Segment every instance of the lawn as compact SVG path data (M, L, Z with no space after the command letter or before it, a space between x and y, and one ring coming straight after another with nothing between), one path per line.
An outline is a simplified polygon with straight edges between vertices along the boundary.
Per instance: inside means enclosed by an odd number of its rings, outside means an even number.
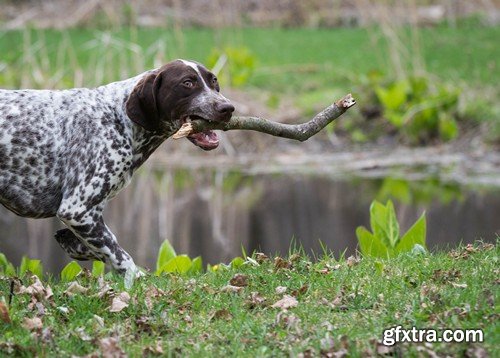
M96 85L129 76L154 66L154 62L161 62L180 57L190 58L206 63L213 49L226 47L247 48L257 61L255 72L247 84L279 93L305 93L317 89L334 88L340 84L356 82L359 77L373 70L381 71L389 75L393 74L387 43L378 28L300 29L261 29L251 28L218 30L189 28L179 31L157 28L126 28L111 30L83 29L6 31L0 33L0 86L14 87L22 85L68 87L74 86L74 72L81 67L85 85ZM425 67L429 72L449 82L465 81L475 86L495 86L500 80L500 76L495 59L500 58L500 48L496 45L500 34L500 27L473 26L465 24L454 28L444 26L422 29L420 33L421 53ZM408 53L401 55L404 63L409 64L418 54L415 46L405 43ZM27 75L29 68L34 72L32 81L21 81L22 77ZM406 33L403 40L411 37Z
M382 261L366 258L352 258L336 260L328 256L313 260L300 254L294 254L284 259L269 259L256 255L242 266L186 277L174 274L158 277L150 275L137 281L127 294L121 277L94 278L89 274L78 277L76 283L62 282L54 278L39 281L25 277L15 285L8 314L0 309L0 352L22 356L65 356L91 354L98 351L118 354L123 351L132 356L163 354L170 356L296 356L302 352L305 356L335 356L391 353L400 356L435 353L451 356L482 354L486 351L491 357L499 354L498 305L499 282L498 257L500 249L497 241L496 245L478 243L461 247L448 253L440 252L424 255L401 255L393 259ZM383 330L399 325L404 329L418 328L451 329L481 329L484 333L484 343L401 343L391 347L382 346ZM9 299L11 280L3 277L0 281L0 295L6 303Z

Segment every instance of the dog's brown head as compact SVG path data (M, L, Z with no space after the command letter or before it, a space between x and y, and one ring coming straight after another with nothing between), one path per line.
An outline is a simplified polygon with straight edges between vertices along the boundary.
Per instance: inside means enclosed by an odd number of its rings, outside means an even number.
M228 121L231 117L235 107L219 92L220 88L216 76L199 63L181 60L176 60L165 65L161 68L146 75L139 81L131 93L126 103L126 111L129 118L134 122L149 131L164 133L178 127L183 123L192 119L201 119L209 121ZM214 150L219 144L218 136L212 131L207 131L190 135L188 139L203 150Z

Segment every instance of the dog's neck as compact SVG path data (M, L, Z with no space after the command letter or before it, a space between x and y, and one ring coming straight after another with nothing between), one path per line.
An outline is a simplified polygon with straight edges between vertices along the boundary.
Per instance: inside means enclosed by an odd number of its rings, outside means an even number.
M128 116L126 112L125 105L131 92L139 80L145 75L149 73L149 71L129 79L112 83L99 88L106 94L110 94L108 98L121 98L121 102L113 104L120 119L120 125L122 125L124 131L127 131L132 139L131 143L132 147L133 156L132 171L136 169L143 164L156 149L169 137L177 131L174 123L171 128L164 128L164 130L155 132L149 131L134 123Z

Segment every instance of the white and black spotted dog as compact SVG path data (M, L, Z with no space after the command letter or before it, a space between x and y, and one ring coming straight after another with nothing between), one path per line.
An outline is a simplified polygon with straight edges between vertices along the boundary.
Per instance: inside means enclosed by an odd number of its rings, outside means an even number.
M135 171L163 141L176 132L184 122L194 118L215 121L229 121L234 110L233 105L220 93L216 76L200 64L177 59L156 70L146 72L133 78L92 89L48 90L0 90L0 203L18 215L33 218L58 217L68 228L57 231L55 238L63 249L73 258L79 260L99 260L111 264L114 269L122 273L137 269L131 256L120 247L115 237L103 220L103 210L108 200L114 197L130 180ZM218 146L218 136L210 130L187 137L196 145L210 151Z

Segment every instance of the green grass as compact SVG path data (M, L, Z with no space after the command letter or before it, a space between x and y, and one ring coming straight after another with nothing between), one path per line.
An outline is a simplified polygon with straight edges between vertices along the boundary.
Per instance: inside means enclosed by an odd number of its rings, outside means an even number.
M492 356L498 354L500 337L498 329L498 258L500 246L477 244L448 253L442 252L416 257L404 255L381 263L366 257L358 263L342 259L338 262L328 256L311 263L305 256L291 255L291 268L277 268L273 261L266 261L259 265L248 264L236 269L202 274L190 279L174 275L158 277L150 276L136 281L130 293L131 301L123 311L114 313L108 311L113 295L124 291L123 281L115 276L105 281L114 289L100 298L97 279L82 276L77 281L89 291L69 297L64 292L69 284L50 279L45 285L50 285L54 293L52 300L46 300L27 294L14 294L10 308L11 323L0 322L0 354L55 356L83 355L98 351L113 336L119 347L131 356L139 356L150 348L160 348L167 356L293 356L306 351L317 357L321 350L340 351L343 347L353 356L375 354L383 329L395 326L443 329L483 329L485 343L436 343L426 347L422 344L401 344L394 346L394 354L407 356L421 350L428 350L452 356L462 356L467 349L484 349ZM299 305L286 311L270 307L283 296L275 291L278 286L287 287L287 293L296 297ZM224 292L223 288L237 273L245 275L249 283L238 293ZM31 332L23 326L24 320L42 313L43 327ZM0 295L8 299L10 283L6 278L0 281ZM61 307L67 307L67 313L61 312ZM258 303L255 296L266 300ZM29 284L26 277L23 284Z
M334 88L340 84L344 85L372 70L380 70L390 75L393 71L387 48L387 43L377 28L303 29L224 29L220 30L198 29L184 29L180 32L157 28L126 28L106 31L84 28L83 29L7 31L0 34L0 61L5 67L0 73L0 86L18 86L23 84L19 78L31 70L40 69L39 77L55 76L55 87L69 87L73 85L74 72L79 66L83 69L86 85L97 85L99 81L116 80L154 66L155 56L160 62L185 56L205 63L213 48L226 46L247 47L254 53L258 61L257 71L251 79L249 85L283 93L307 93L319 88ZM474 85L496 85L500 78L494 59L500 58L500 49L496 44L500 34L500 27L464 26L454 28L444 27L421 29L422 54L427 70L450 82L465 81ZM417 55L412 52L412 46L407 43L407 59ZM104 72L102 79L94 73L100 70ZM35 81L34 86L45 86Z

